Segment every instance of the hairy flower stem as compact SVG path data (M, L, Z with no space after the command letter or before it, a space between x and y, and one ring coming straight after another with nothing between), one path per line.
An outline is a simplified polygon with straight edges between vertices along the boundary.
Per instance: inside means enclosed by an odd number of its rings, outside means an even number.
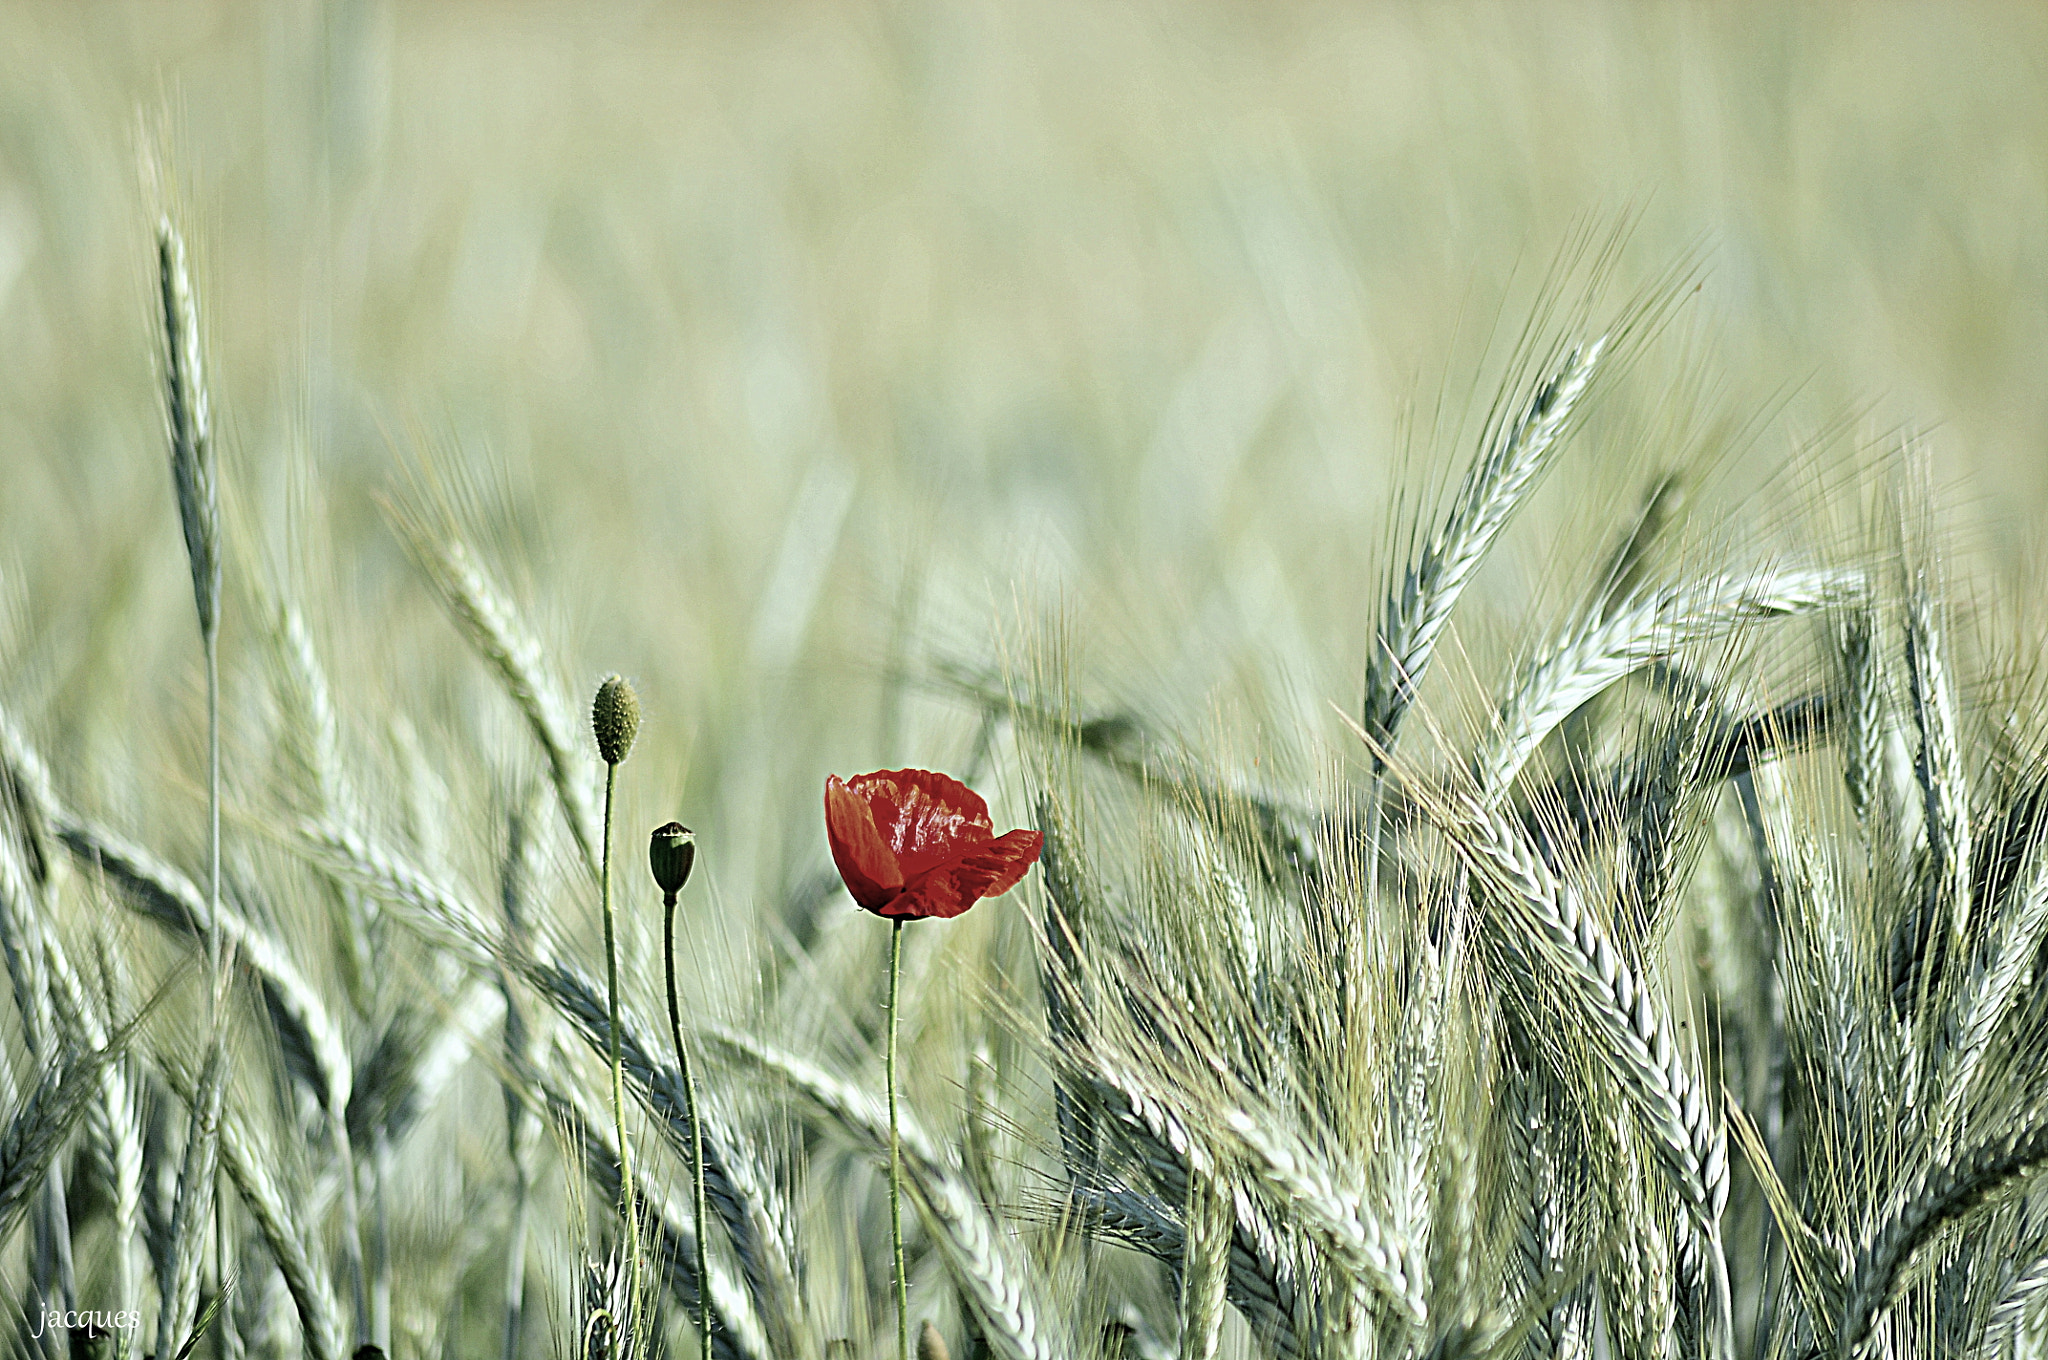
M708 1281L702 1128L699 1117L694 1076L680 1028L674 960L674 920L678 894L664 891L664 958L667 1006L672 1038L683 1083L691 1144L691 1165L693 1180L693 1224L696 1241L697 1278L700 1282L699 1321L702 1355L708 1359L711 1352L711 1312L708 1289L700 1283ZM617 1041L614 1035L614 1056L615 1062Z
M619 994L614 910L611 889L611 831L617 764L607 760L602 839L601 876L601 897L607 970L608 1002L608 1044L612 1089L611 1094L620 1167L622 1204L629 1251L627 1311L624 1333L628 1340L625 1350L631 1350L630 1340L639 1322L641 1274L641 1262L635 1186L626 1132L623 1074L620 1039Z
M897 1306L898 1360L909 1360L907 1289L901 1220L901 1161L898 1131L898 1111L896 1071L902 919L894 919L892 925L889 968L889 982L885 1071L889 1126L890 1160L890 1203L893 1267Z

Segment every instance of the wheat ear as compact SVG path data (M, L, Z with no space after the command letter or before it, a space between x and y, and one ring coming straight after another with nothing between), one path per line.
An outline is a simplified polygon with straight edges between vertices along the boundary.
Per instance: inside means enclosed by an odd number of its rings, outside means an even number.
M1949 1007L1941 1054L1936 1063L1935 1087L1939 1102L1934 1127L1938 1147L1957 1126L1978 1072L1998 1029L2020 997L2034 967L2044 933L2048 931L2048 839L2037 839L2029 852L2015 888L1987 928L1988 933Z
M1646 1129L1670 1180L1701 1229L1714 1234L1729 1191L1725 1137L1678 1047L1646 978L1617 950L1600 922L1580 904L1576 892L1549 871L1521 831L1502 813L1485 809L1472 796L1452 793L1453 806L1435 810L1454 849L1474 874L1503 893L1527 935L1495 926L1492 914L1484 918L1509 950L1523 957L1531 968L1545 955L1561 976L1588 1029L1601 1038L1599 1057L1615 1074Z
M18 802L0 810L0 943L27 1054L37 1064L54 1064L66 1049L55 1023L48 980L45 932L40 925L54 899L35 890L26 827L18 825ZM75 1306L77 1295L66 1187L62 1167L53 1164L46 1172L33 1204L31 1233L34 1244L25 1306L30 1315Z
M643 1227L655 1241L654 1263L664 1269L673 1296L691 1315L707 1309L718 1323L710 1334L713 1360L764 1360L778 1353L772 1350L742 1286L718 1260L708 1262L709 1279L698 1277L693 1266L697 1259L686 1216L675 1213L665 1197L643 1179L637 1199L644 1213ZM561 1088L536 1077L534 1081L554 1118L578 1130L586 1175L616 1211L621 1204L620 1159L604 1130L607 1120L594 1117L572 1086Z
M505 1256L505 1321L500 1360L518 1360L525 1331L526 1246L531 1215L534 1152L539 1132L540 1117L526 1102L515 1078L501 1081L506 1123L506 1151L513 1177L512 1200ZM500 863L500 896L508 953L524 950L525 905L530 869L530 843L526 828L531 797L516 804L507 819L505 852ZM534 1067L529 1028L518 998L514 994L510 971L501 964L491 971L504 1006L503 1047L506 1063L512 1074L529 1074Z
M1871 822L1884 769L1884 727L1887 704L1881 656L1877 647L1878 613L1869 603L1845 611L1838 631L1845 734L1842 743L1845 788L1867 846L1875 844Z
M173 1355L176 1344L191 1331L198 1312L198 1299L205 1240L214 1204L218 1129L226 1079L225 1046L217 1042L208 1044L206 1061L189 1105L188 1131L178 1179L170 1231L171 1249L168 1274L160 1282L161 1305L158 1318L157 1355Z
M1429 1319L1422 1280L1407 1278L1400 1250L1387 1240L1375 1217L1364 1210L1361 1196L1341 1184L1323 1157L1301 1140L1276 1133L1248 1112L1237 1108L1224 1114L1223 1126L1239 1148L1244 1171L1271 1197L1286 1205L1348 1275L1375 1293L1411 1326L1420 1328Z
M1381 747L1390 746L1459 598L1506 523L1548 465L1560 435L1581 398L1607 342L1605 337L1568 351L1556 369L1537 387L1520 416L1500 432L1492 448L1469 470L1448 517L1385 603L1368 666L1361 722Z
M1668 585L1641 594L1607 613L1590 613L1527 669L1518 687L1499 708L1494 726L1473 761L1481 802L1496 802L1557 723L1618 681L1685 648L1721 637L1750 622L1815 611L1851 599L1860 579L1848 572L1791 570Z
M708 1111L699 1110L706 1200L731 1238L750 1288L781 1326L794 1315L795 1254L783 1207L759 1176L750 1176L744 1151L727 1152L728 1137ZM622 1068L637 1097L659 1120L673 1147L687 1159L691 1143L686 1090L677 1069L659 1064L641 1042L633 1026L622 1021L618 1029ZM524 975L599 1056L606 1056L606 1010L594 986L573 971L561 966L526 961L518 965Z
M1275 1279L1268 1258L1254 1255L1245 1245L1244 1217L1251 1211L1249 1198L1229 1186L1211 1182L1234 1215L1228 1252L1225 1300L1245 1318L1257 1338L1283 1360L1293 1360L1307 1353L1292 1309L1298 1297L1291 1273ZM1118 1185L1081 1189L1079 1199L1092 1215L1093 1229L1149 1254L1173 1270L1181 1267L1185 1254L1185 1231L1177 1214L1160 1198Z
M304 1074L330 1117L344 1120L354 1075L348 1047L325 1002L276 939L224 904L217 915L221 932L238 960L256 975L271 1018L298 1031L291 1038L313 1058L313 1067ZM149 852L92 823L64 814L57 827L59 838L84 868L106 876L139 911L171 929L204 932L216 916L195 886L184 875Z
M112 1203L116 1284L131 1298L135 1287L133 1252L141 1215L143 1160L139 1111L122 1062L110 1062L100 1076L99 1091L85 1120L102 1161ZM105 1049L112 1037L107 1026L92 1006L60 940L49 934L44 941L43 958L49 969L58 1018L69 1034L68 1042L86 1049ZM117 1360L125 1360L134 1336L124 1331L117 1338Z
M1906 587L1905 642L1910 708L1918 738L1914 772L1921 790L1926 862L1921 878L1921 900L1907 911L1894 941L1894 954L1903 964L1896 977L1900 1013L1923 1019L1938 988L1940 965L1962 945L1970 929L1972 844L1966 777L1958 741L1956 703L1944 658L1936 602L1924 571L1914 572Z
M403 524L409 541L473 649L492 671L519 710L548 764L551 780L577 852L594 879L600 872L596 842L596 815L582 781L582 767L567 704L544 662L542 651L503 592L460 541L436 539L418 525Z
M1301 1335L1305 1301L1298 1274L1275 1226L1247 1195L1224 1183L1212 1158L1198 1144L1183 1121L1129 1072L1091 1052L1076 1051L1063 1055L1082 1077L1075 1089L1092 1097L1096 1111L1112 1120L1166 1200L1161 1202L1111 1189L1089 1196L1113 1227L1172 1264L1180 1256L1182 1231L1164 1204L1185 1201L1190 1180L1203 1179L1232 1204L1234 1219L1228 1296L1256 1332L1286 1358L1302 1354L1307 1344ZM1148 1217L1147 1206L1153 1202L1159 1209Z
M1870 1349L1874 1327L1896 1300L1905 1268L1921 1248L1982 1205L2039 1173L2048 1162L2048 1123L2008 1132L1955 1159L1926 1168L1902 1196L1900 1206L1869 1238L1846 1275L1843 1312L1836 1338L1836 1352L1844 1360L1860 1360Z
M2017 1353L2019 1339L2027 1324L2028 1317L2044 1298L2048 1298L2048 1255L2042 1255L2017 1267L1993 1307L1981 1339L1973 1352L1974 1360L2006 1360Z
M18 1106L0 1136L0 1245L10 1240L61 1147L99 1089L102 1075L117 1059L133 1029L132 1024L107 1044L43 1072L29 1096Z

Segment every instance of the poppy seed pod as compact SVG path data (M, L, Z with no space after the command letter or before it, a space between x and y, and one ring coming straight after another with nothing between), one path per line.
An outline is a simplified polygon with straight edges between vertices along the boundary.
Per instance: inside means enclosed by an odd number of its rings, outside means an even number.
M637 732L640 716L637 696L628 682L618 675L612 675L603 682L594 700L592 711L593 730L600 757L609 765L620 765L629 753Z
M694 863L695 847L692 830L673 821L656 829L651 835L649 857L652 874L658 886L667 897L674 897L687 882Z

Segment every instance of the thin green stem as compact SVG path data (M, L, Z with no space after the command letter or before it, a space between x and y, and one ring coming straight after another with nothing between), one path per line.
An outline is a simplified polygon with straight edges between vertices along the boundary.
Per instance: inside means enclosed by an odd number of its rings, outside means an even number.
M909 1360L906 1275L901 1222L901 1162L899 1145L896 1071L900 964L902 919L894 919L892 923L890 952L886 1058L885 1062L890 1145L890 1205L894 1280L896 1293L899 1360Z
M358 1179L352 1144L345 1119L332 1120L334 1164L340 1169L342 1219L342 1270L350 1285L353 1303L355 1344L367 1343L372 1337L367 1273L363 1251Z
M220 926L221 836L220 797L219 684L217 629L207 628L203 635L207 690L208 723L209 885L209 914L207 943L212 987L210 1003L217 1011L225 985ZM217 1026L218 1018L210 1013L209 1019Z
M218 629L216 623L203 627L202 636L206 675L208 736L209 910L207 944L210 978L208 1005L209 1043L217 1050L225 1045L223 1009L227 979L221 928L221 853ZM215 1293L226 1286L229 1264L224 1198L217 1165L209 1199L213 1215ZM214 1342L215 1353L225 1359L228 1353L228 1318L224 1316Z
M664 960L668 1013L672 1038L683 1083L691 1143L691 1165L693 1176L693 1209L696 1244L701 1355L707 1360L711 1352L712 1320L707 1257L703 1146L694 1077L681 1033L674 964L674 920L677 894L664 892Z
M622 1202L629 1253L628 1303L625 1323L626 1351L632 1351L631 1339L636 1333L640 1315L641 1264L636 1195L626 1131L623 1074L620 1039L618 967L610 866L612 817L617 765L607 761L602 842L601 897L607 969L608 1001L608 1047L611 1070L612 1100L620 1165Z

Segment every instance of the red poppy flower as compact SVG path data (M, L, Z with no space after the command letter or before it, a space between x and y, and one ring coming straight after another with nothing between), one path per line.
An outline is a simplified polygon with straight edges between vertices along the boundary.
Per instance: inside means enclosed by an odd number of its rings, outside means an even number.
M946 774L908 769L858 775L849 780L828 776L825 793L826 826L832 855L848 890L860 906L883 917L903 919L948 918L962 914L981 898L999 896L1016 885L1040 855L1043 837L1038 831L1016 830L995 837L984 799Z

